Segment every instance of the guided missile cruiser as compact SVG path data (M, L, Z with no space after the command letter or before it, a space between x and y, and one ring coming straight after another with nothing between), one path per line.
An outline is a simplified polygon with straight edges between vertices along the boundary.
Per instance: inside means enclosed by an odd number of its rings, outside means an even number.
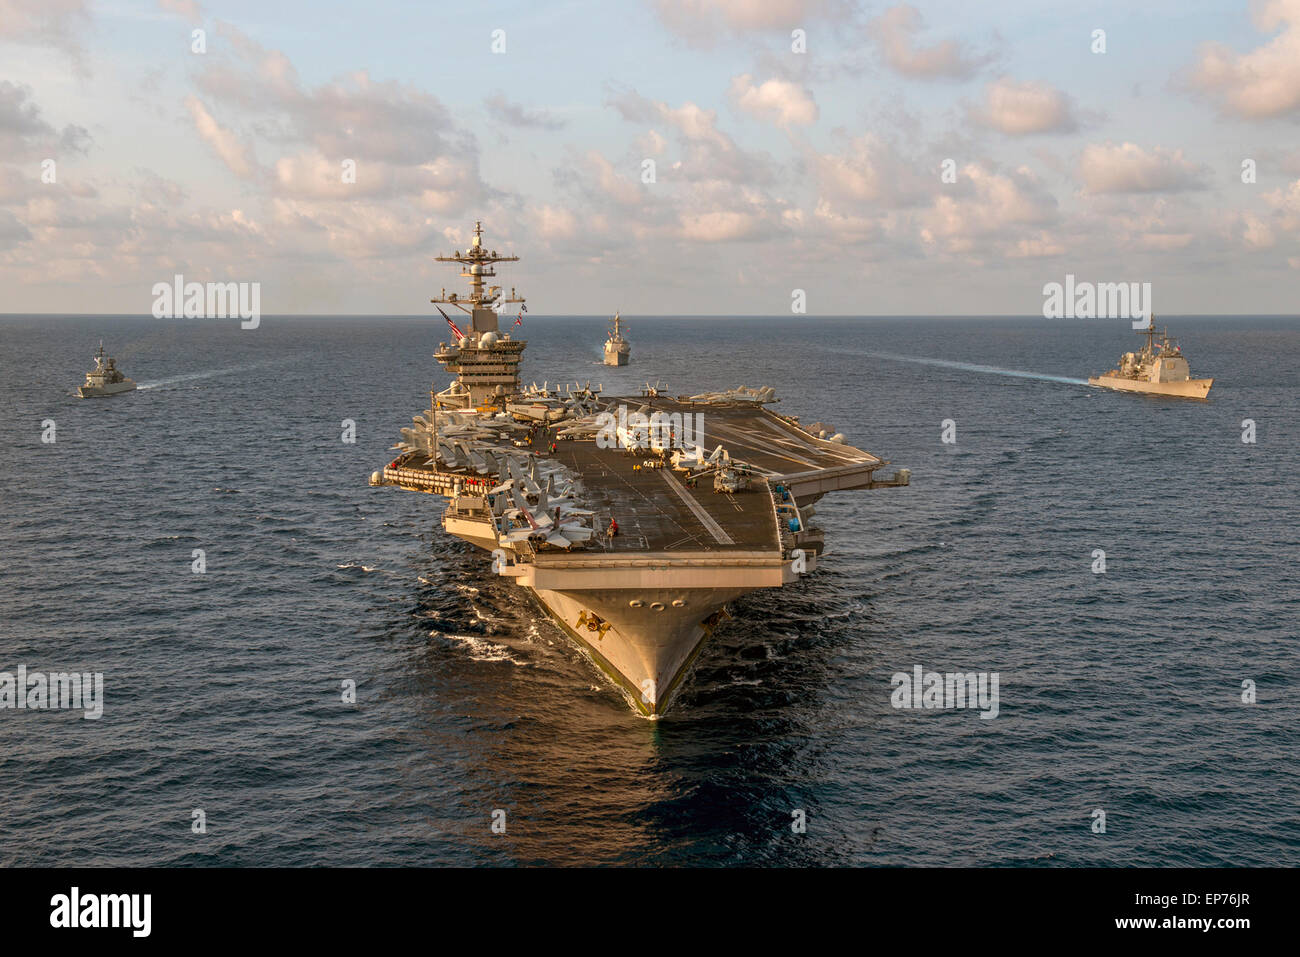
M756 589L781 587L817 569L825 537L816 522L814 504L829 492L907 486L911 473L854 446L824 423L807 424L769 408L778 400L771 387L743 387L672 397L657 385L630 396L609 396L589 382L523 387L519 368L526 343L498 326L501 309L526 300L491 283L497 264L519 259L485 247L481 223L476 223L470 247L435 259L458 264L471 289L467 295L445 292L433 300L452 334L433 355L452 379L445 389L430 388L430 406L401 431L396 459L370 475L370 484L434 493L448 500L440 518L443 530L485 551L484 573L504 576L523 589L613 683L637 712L651 719L665 715L710 636L731 614L730 603Z
M1136 392L1181 398L1206 399L1214 380L1210 378L1191 379L1188 362L1177 342L1169 337L1167 328L1157 344L1153 315L1144 330L1146 341L1139 351L1126 353L1121 356L1117 368L1088 379L1090 385L1119 391Z

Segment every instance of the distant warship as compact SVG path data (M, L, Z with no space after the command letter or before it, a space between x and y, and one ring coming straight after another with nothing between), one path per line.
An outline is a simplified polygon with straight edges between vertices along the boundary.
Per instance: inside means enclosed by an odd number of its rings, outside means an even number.
M622 334L619 315L617 311L613 319L609 336L604 345L604 364L612 366L620 366L627 365L630 355L630 343Z
M102 340L95 356L95 368L86 374L85 382L78 390L79 397L102 397L136 390L137 385L132 379L128 378L116 368L113 358L105 356Z
M1154 317L1151 317L1145 330L1146 342L1138 352L1127 352L1120 357L1118 368L1088 379L1091 385L1121 391L1200 399L1206 399L1214 379L1190 379L1189 365L1176 341L1170 338L1166 327L1157 347L1155 339Z
M581 650L624 692L632 708L651 719L664 715L707 638L729 614L727 604L754 589L781 587L814 570L823 549L824 532L813 524L814 503L829 492L908 485L908 470L875 475L888 462L847 444L843 436L822 423L806 425L764 408L777 400L772 388L745 388L670 398L649 385L640 396L611 398L589 385L520 390L519 365L525 343L498 329L498 312L504 304L525 301L484 283L495 275L494 264L518 259L483 247L481 224L476 224L470 249L436 261L459 263L473 290L467 298L445 293L433 301L465 312L465 329L443 312L454 337L433 355L455 379L446 390L430 390L431 406L403 430L397 458L370 476L370 483L438 494L450 500L441 518L445 531L491 553L491 570L530 592Z

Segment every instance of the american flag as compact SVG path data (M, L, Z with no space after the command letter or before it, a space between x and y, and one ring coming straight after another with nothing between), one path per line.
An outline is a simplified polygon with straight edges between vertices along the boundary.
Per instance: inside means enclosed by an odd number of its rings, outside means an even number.
M436 307L448 324L458 340L466 337L451 319L440 307Z

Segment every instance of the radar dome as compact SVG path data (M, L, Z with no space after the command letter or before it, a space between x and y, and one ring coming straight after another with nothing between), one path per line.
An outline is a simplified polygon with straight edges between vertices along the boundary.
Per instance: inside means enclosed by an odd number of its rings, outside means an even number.
M479 345L483 348L490 348L496 345L498 341L498 334L490 331L483 334L480 339Z

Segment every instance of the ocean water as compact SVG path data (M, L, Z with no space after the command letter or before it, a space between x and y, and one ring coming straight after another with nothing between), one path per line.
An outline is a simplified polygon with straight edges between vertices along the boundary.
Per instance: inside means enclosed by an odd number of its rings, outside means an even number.
M1300 865L1297 681L1300 586L1299 321L1168 317L1197 374L1217 377L1209 403L1109 394L1080 383L1138 343L1126 322L1028 319L631 318L634 365L616 371L599 365L603 318L527 318L526 380L602 382L609 393L660 381L672 394L743 385L775 385L783 412L830 423L855 443L913 471L911 487L832 495L817 506L829 549L818 571L784 590L756 592L738 601L666 720L645 722L516 588L489 573L484 556L440 531L438 498L366 485L412 414L426 407L442 320L394 318L265 319L256 331L224 321L9 317L0 323L0 670L103 672L105 714L0 710L0 865ZM893 708L891 675L923 669L999 674L999 713ZM141 390L95 402L72 397L100 338ZM357 705L340 700L346 680L356 681ZM955 423L956 444L940 441L945 419ZM505 810L506 833L492 832L493 811ZM792 811L805 812L806 834L792 831ZM1094 549L1105 550L1106 573L1094 575ZM346 419L356 422L355 444L340 440ZM1243 681L1254 682L1258 701L1242 703ZM1244 419L1255 421L1256 442L1242 442Z

